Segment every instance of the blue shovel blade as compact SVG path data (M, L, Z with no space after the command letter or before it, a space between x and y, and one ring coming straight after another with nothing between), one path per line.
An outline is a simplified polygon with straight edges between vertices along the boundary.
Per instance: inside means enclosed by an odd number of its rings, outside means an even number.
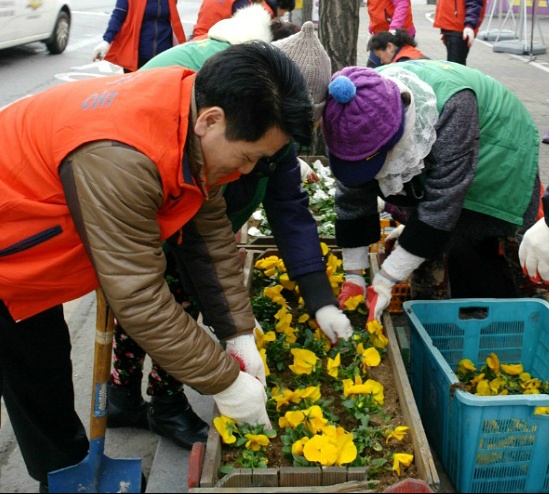
M57 470L48 474L49 493L78 493L82 492L97 493L141 493L141 459L113 459L103 455L103 445L93 441L90 444L90 451L84 460L76 465ZM95 440L103 443L105 439Z

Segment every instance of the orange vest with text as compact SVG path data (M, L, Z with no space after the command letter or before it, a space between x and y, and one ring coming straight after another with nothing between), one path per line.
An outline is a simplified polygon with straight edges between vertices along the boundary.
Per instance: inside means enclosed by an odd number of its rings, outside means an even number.
M26 318L56 305L82 296L99 286L96 275L72 220L58 173L58 167L69 153L85 143L100 140L118 141L136 148L150 158L158 168L163 188L163 203L157 214L163 240L174 233L194 215L205 198L184 163L183 156L188 127L194 72L181 67L170 67L63 84L9 105L0 111L0 134L7 145L0 156L0 281L0 295L15 320Z
M147 0L132 0L129 7L126 18L120 30L113 41L104 59L131 71L136 71L138 68L138 56L141 26L147 2ZM180 44L185 42L186 38L179 15L176 4L178 0L169 0L170 14L170 20L174 36Z

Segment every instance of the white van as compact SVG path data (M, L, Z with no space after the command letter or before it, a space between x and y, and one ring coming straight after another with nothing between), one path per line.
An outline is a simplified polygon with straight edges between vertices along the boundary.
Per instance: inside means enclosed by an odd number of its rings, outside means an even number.
M0 49L38 41L44 42L50 53L55 54L62 53L68 45L71 21L71 11L70 0L0 0Z

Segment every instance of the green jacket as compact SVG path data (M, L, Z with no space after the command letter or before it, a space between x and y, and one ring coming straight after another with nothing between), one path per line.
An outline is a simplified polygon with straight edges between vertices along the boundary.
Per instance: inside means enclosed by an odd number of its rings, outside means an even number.
M437 106L440 113L447 100L458 91L469 89L475 93L478 105L480 133L478 165L473 182L467 193L464 205L466 209L486 214L517 225L522 225L524 214L532 196L524 191L532 191L538 168L539 137L537 128L532 118L520 101L515 95L499 82L477 70L465 67L459 64L442 61L427 60L400 62L401 67L414 73L433 88L437 98ZM382 73L386 66L378 69Z

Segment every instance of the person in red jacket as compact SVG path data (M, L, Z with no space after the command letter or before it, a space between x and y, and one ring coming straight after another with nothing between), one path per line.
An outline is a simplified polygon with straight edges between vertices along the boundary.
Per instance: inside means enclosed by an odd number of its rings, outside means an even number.
M415 59L423 59L427 58L417 47L417 43L413 37L409 35L407 31L398 29L394 33L387 31L381 31L370 38L366 49L373 52L379 58L382 65L386 65L390 63Z
M273 155L293 139L303 146L310 146L313 127L313 107L306 81L298 67L280 50L262 41L231 46L210 58L197 73L182 67L169 67L80 81L55 87L13 103L0 110L0 135L10 143L0 157L0 391L29 474L40 483L41 492L48 490L48 473L81 462L87 454L89 445L85 429L74 408L70 336L61 305L101 287L116 318L136 342L173 377L204 394L212 396L220 412L240 423L271 425L265 407L267 399L260 375L264 367L250 368L227 353L174 299L164 278L165 262L161 243L183 227L183 235L201 235L200 254L214 262L210 295L228 309L238 331L227 338L248 340L255 324L234 236L219 185L251 172L261 158Z
M393 32L397 29L401 29L406 30L412 38L416 33L416 29L414 25L411 4L411 0L367 0L367 6L369 21L369 30L370 34L374 35L382 31L389 31ZM374 53L371 50L367 62L368 67L374 68L382 64Z
M440 28L441 34L441 38L446 47L447 53L447 60L465 65L471 47L484 18L486 6L486 0L438 0L436 6L433 26Z
M125 72L133 72L139 68L156 55L170 48L176 44L184 43L186 39L177 8L177 0L117 0L102 41L95 47L92 58L93 61L104 59L123 68Z

